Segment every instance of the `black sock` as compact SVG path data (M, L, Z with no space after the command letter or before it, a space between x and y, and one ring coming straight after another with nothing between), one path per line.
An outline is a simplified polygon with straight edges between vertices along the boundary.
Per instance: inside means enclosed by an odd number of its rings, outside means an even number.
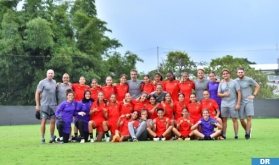
M103 133L107 136L105 137L110 137L110 136L108 132L109 131L106 131Z
M98 136L98 132L96 132L96 138Z
M175 135L176 134L172 133L172 137L175 137Z
M180 137L181 139L185 139L184 136L181 135Z
M189 134L186 138L190 138Z
M205 140L209 140L209 137L207 136L204 137Z
M93 133L89 133L90 135L90 139L93 139Z
M153 138L159 138L157 135Z
M74 133L75 137L79 136L78 135L78 133Z
M163 134L162 136L161 134L160 138L164 138Z

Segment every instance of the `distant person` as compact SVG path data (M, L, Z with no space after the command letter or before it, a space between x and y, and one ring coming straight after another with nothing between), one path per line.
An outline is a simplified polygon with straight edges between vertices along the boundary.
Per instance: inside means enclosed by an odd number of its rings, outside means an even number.
M127 83L129 87L129 91L127 91L131 94L132 98L132 99L136 99L140 97L141 91L141 84L145 83L142 80L138 80L137 77L137 72L138 74L137 70L133 69L130 72L131 80L128 80Z
M71 89L67 89L66 92L67 100L61 103L58 107L56 112L55 113L56 119L57 117L56 124L59 133L59 137L57 141L60 141L60 143L68 143L70 138L71 124L73 120L73 115L77 115L76 112L77 102L73 100L75 96L73 91Z
M223 130L222 135L225 140L226 138L227 121L228 117L232 118L235 135L235 139L238 139L238 124L237 119L239 115L238 111L240 107L241 97L241 92L240 87L237 81L230 79L230 72L227 68L222 70L222 75L224 79L224 81L219 84L218 91L218 97L222 97L221 106L221 113L223 121Z
M195 87L195 91L197 99L197 101L201 102L204 98L203 97L203 91L206 89L208 89L209 80L204 79L204 71L203 69L199 69L197 74L198 78L199 79L194 81Z
M235 80L239 83L241 91L241 100L239 114L242 127L244 128L246 132L245 137L247 140L251 138L251 133L252 129L251 128L252 123L251 120L253 115L254 117L254 109L253 100L256 96L260 88L260 86L256 81L249 77L246 77L245 74L244 68L238 68L237 74L238 76L239 77ZM252 96L252 91L251 87L253 86L256 88ZM245 122L245 118L247 119L247 123Z
M54 75L54 71L50 69L49 71L48 69L46 76L47 76L45 79L41 80L37 86L35 97L36 105L36 111L40 111L41 117L41 134L42 138L41 142L45 144L45 125L47 120L50 120L50 132L51 136L50 141L51 143L55 137L54 135L55 123L55 119L56 99L56 82L57 81L53 80ZM41 95L41 100L40 98Z
M221 130L214 131L214 127L218 127L218 129L222 129L222 127L217 121L210 117L210 114L208 109L203 109L202 114L203 117L194 125L190 128L193 130L193 134L201 139L198 140L214 140L214 138L216 138L221 134ZM201 132L200 132L197 130L198 126L201 126Z
M66 94L66 90L68 89L72 89L72 87L70 83L69 82L70 78L68 74L66 73L64 73L62 77L62 81L64 82L58 85L56 90L58 98L58 105L67 100Z

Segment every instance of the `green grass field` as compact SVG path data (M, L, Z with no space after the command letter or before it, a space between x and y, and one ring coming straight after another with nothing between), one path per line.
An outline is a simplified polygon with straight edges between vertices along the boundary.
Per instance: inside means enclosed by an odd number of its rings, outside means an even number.
M205 165L230 164L238 165L243 164L247 165L251 164L251 158L279 157L278 133L279 127L279 119L253 119L252 140L245 140L244 135L244 130L239 126L239 140L234 140L234 135L231 121L228 122L227 140L205 141L163 141L156 142L152 141L140 142L132 142L112 143L100 142L80 144L81 143L55 144L41 144L40 125L16 126L0 126L0 164L69 164L120 164L186 164L190 165L195 164ZM46 141L50 140L48 131L46 134Z

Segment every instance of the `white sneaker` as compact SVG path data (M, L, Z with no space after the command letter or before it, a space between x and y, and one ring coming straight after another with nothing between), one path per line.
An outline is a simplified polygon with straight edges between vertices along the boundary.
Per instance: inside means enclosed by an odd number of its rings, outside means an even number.
M110 139L112 138L108 137L107 136L106 142L110 142Z
M153 141L159 141L159 138L153 138Z
M165 138L161 138L161 141L165 141Z
M94 141L94 139L90 139L90 143L93 143Z
M85 139L81 139L80 143L85 143Z
M72 136L70 136L68 140L68 142L72 142Z

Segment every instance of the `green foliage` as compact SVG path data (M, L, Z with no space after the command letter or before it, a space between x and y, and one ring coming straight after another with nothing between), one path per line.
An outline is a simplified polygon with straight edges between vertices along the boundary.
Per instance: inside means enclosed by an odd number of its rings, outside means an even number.
M62 74L69 73L72 82L78 82L80 75L86 76L88 85L88 80L94 78L104 82L105 78L111 75L111 68L118 69L118 65L110 66L108 60L103 58L107 52L121 46L118 40L110 38L104 34L112 31L106 27L107 23L97 18L97 14L94 0L76 0L72 6L66 1L59 4L51 0L28 0L24 1L22 11L17 11L16 6L20 0L8 1L0 0L0 76L6 79L0 82L0 105L34 105L34 95L38 82L42 79L46 77L46 71L53 68L55 72L55 79L60 82ZM126 70L134 68L137 62L142 61L137 55L127 51L123 58L120 54L123 64L123 68L126 67L123 73L127 73Z
M227 68L231 73L231 78L234 79L238 78L237 74L237 70L240 66L241 67L245 69L245 76L253 78L260 86L260 89L257 98L271 98L275 97L272 92L272 91L276 89L276 87L271 86L267 84L268 80L266 74L262 72L250 67L247 58L246 60L242 58L233 58L233 56L229 55L228 55L221 58L218 58L211 60L209 67L205 68L205 72L208 73L212 71L216 73L217 76L222 77L221 73L222 69Z
M167 58L165 66L167 68L165 68L166 70L174 72L174 74L177 76L175 77L180 77L183 72L192 73L196 73L196 67L195 63L191 60L187 53L179 51L172 51L167 54Z

